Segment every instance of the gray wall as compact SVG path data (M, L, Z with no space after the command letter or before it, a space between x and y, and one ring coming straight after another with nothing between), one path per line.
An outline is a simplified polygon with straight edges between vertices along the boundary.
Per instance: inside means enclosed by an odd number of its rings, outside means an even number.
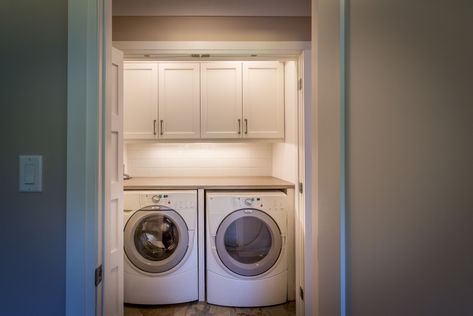
M67 0L27 1L6 0L0 2L0 36L2 43L0 54L0 187L0 238L1 242L0 279L0 310L2 315L63 315L65 300L65 239L66 129L66 77L67 55ZM42 154L44 168L43 193L18 193L18 154Z
M473 225L473 61L473 2L464 0L450 2L428 1L350 0L348 79L348 147L349 279L349 316L390 315L473 315L473 238L471 233ZM318 269L314 269L314 310L319 316L339 315L339 187L339 100L340 92L339 69L339 1L312 0L313 15L312 33L314 65L314 111L316 154L314 180L316 184L314 205L315 219L314 253L318 255Z
M473 56L473 3L469 1L350 0L349 99L349 150L350 276L351 315L473 315Z
M285 16L273 17L261 16L257 17L251 16L236 17L224 16L217 17L199 16L181 16L167 17L157 16L153 17L133 16L114 16L113 21L113 41L120 41L307 41L311 41L310 17L289 17Z

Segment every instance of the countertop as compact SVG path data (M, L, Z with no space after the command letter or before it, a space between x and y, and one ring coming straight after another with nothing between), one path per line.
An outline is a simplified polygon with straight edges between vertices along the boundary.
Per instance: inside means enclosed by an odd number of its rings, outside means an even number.
M138 177L134 177L128 180L124 180L124 190L151 190L174 189L231 189L235 190L242 189L279 189L294 188L294 184L275 177L265 176L259 176L255 177Z

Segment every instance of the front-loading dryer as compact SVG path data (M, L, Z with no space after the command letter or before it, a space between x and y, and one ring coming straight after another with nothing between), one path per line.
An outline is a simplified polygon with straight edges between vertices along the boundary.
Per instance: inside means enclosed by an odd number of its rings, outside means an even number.
M286 194L280 191L263 191L255 192L247 191L233 192L211 191L206 194L207 258L206 280L207 284L207 301L212 304L230 306L246 307L275 305L287 302L287 258L286 254L287 208L288 203Z
M124 303L141 304L172 304L193 301L198 299L198 263L197 240L197 192L193 190L185 190L181 191L125 191L125 205L124 248L125 252L124 265Z

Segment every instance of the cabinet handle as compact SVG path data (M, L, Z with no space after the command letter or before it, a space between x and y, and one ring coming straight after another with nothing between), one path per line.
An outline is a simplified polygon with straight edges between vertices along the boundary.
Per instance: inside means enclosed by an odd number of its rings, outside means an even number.
M238 133L240 136L241 132L241 119L238 119Z
M153 123L153 134L156 135L157 134L156 131L156 126L157 120L154 120Z
M248 119L245 118L244 120L245 122L245 134L248 134Z
M160 120L160 135L162 136L164 131L163 122L163 120Z

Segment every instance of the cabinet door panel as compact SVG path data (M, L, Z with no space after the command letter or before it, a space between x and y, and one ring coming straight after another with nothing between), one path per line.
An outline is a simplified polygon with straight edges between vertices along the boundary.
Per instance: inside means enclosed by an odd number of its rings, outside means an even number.
M284 138L284 87L283 66L281 62L274 61L266 61L262 62L243 62L243 105L244 137L251 138Z
M199 63L170 63L168 64L159 64L159 138L180 139L200 137L200 94Z
M212 62L201 64L201 91L202 95L201 112L202 121L201 134L201 138L237 138L241 137L242 119L242 89L241 62Z
M155 138L155 122L157 119L158 84L157 63L124 63L124 70L124 139L151 139Z

